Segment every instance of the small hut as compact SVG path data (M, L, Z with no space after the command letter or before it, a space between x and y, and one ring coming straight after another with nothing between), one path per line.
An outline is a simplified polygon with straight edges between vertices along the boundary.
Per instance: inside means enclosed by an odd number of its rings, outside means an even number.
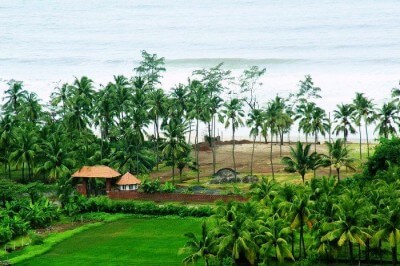
M116 184L118 185L119 189L119 190L124 191L128 190L130 191L137 190L141 182L137 177L128 172L127 172L120 178Z
M87 195L87 193L90 188L88 189L88 179L91 178L97 178L106 179L106 193L107 193L112 190L111 189L111 180L120 176L121 176L121 174L113 169L107 166L101 165L97 165L99 166L84 166L73 174L72 175L73 178L82 178L82 186L81 193L85 195Z

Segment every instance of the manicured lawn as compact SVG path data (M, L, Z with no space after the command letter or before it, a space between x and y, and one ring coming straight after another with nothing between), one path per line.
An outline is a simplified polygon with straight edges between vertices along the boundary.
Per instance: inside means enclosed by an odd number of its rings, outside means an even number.
M160 218L126 218L91 229L78 234L58 244L50 251L18 265L127 265L180 265L183 256L178 256L178 251L184 244L186 240L183 234L187 232L193 232L200 233L202 219L188 218L177 218L164 217Z

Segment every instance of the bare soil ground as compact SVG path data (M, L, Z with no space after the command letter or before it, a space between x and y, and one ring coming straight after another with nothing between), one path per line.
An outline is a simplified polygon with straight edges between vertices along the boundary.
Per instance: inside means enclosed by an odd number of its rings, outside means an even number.
M271 143L266 144L261 142L256 142L254 151L253 174L260 175L271 175L272 171L270 160L270 153ZM278 177L284 178L293 177L296 183L300 181L297 173L289 174L284 171L284 166L281 162L281 157L290 155L290 146L294 146L295 143L284 143L282 146L277 143L272 143L272 154L275 173ZM251 161L251 157L253 145L250 141L237 141L235 147L236 166L239 173L244 174L250 173ZM216 150L216 170L223 168L233 168L232 141L218 143ZM199 156L200 168L200 177L210 177L213 173L213 160L212 151L207 143L201 143ZM159 171L155 171L150 175L153 177L160 177L167 178L171 176L171 169L168 167L163 167ZM352 156L357 160L356 165L360 165L359 156L359 145L355 143L347 145L352 151ZM317 153L328 154L327 146L323 144L317 144ZM183 176L187 179L194 178L197 174L192 171L185 169ZM329 168L322 168L317 170L317 176L329 175ZM344 168L341 172L341 176L345 177L354 174L350 171L346 172ZM362 152L365 159L366 149L366 145L363 145ZM314 144L312 144L311 150L314 151ZM312 173L308 175L309 179L313 174ZM336 174L333 168L333 174ZM195 158L194 152L192 157ZM370 148L374 148L372 144ZM175 174L178 175L178 170Z

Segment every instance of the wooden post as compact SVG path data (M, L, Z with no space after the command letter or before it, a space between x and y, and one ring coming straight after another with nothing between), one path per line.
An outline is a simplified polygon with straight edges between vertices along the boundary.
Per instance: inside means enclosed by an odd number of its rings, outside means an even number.
M88 180L86 178L82 178L82 189L81 193L86 196L87 196L87 187L88 183L87 185L88 181L87 183Z
M106 193L109 193L111 190L111 180L112 179L108 178L106 180Z

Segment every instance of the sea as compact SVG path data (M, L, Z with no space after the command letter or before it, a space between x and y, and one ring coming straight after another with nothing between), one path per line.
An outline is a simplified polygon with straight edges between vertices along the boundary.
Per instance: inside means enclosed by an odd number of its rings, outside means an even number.
M116 75L132 76L141 59L142 49L166 58L166 69L160 87L168 91L177 83L186 83L193 70L212 67L223 61L225 69L231 69L234 76L239 77L243 70L255 65L266 69L266 73L261 80L262 84L256 94L261 106L276 95L285 96L298 90L298 84L307 74L311 75L316 86L321 87L321 99L316 103L330 112L334 110L337 104L351 102L356 92L362 92L379 106L390 99L390 92L393 87L400 87L400 0L322 0L318 1L304 0L148 0L144 1L126 0L0 0L0 98L7 87L6 82L12 79L23 81L26 89L37 93L46 103L53 89L64 82L72 82L74 78L86 75L95 81L96 86L105 85ZM237 85L231 84L229 90L238 91ZM240 132L244 138L249 133L243 128Z

